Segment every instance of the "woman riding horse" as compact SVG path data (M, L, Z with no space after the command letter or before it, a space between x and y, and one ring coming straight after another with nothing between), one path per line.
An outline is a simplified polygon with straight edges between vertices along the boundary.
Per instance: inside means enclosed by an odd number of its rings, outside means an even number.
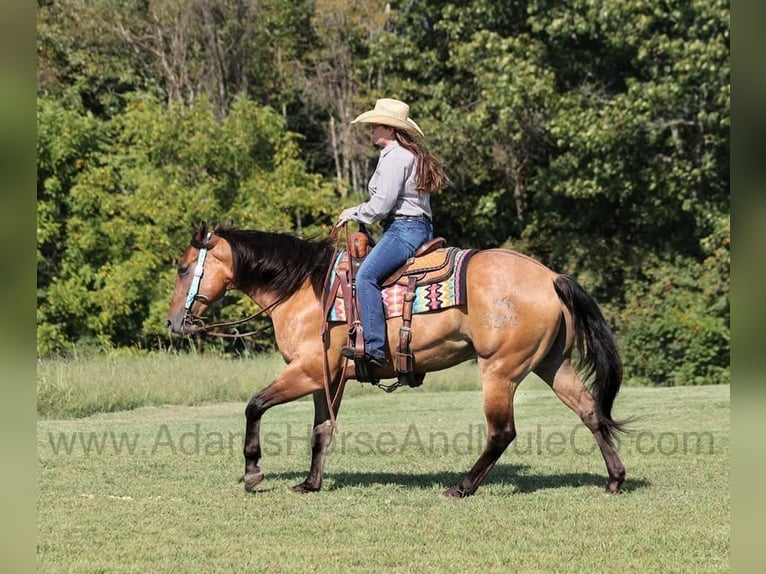
M433 237L433 230L430 194L443 188L448 181L441 164L417 139L425 137L420 128L409 116L409 106L397 100L384 98L377 101L374 109L361 114L352 123L371 123L373 144L381 149L379 161L368 185L369 201L346 209L339 216L338 226L350 220L365 224L382 221L383 235L379 242L365 258L355 277L364 345L364 355L358 358L353 347L344 347L342 352L345 357L367 362L370 367L381 368L387 363L385 334L386 322L381 296L382 282L412 256L419 247Z

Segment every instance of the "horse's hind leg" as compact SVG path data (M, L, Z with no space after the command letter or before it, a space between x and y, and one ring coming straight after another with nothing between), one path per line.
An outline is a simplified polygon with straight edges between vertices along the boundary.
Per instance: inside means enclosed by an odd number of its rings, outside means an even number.
M558 397L579 416L584 424L593 434L606 464L609 480L606 489L607 493L617 493L626 476L625 468L614 445L609 428L599 420L596 403L594 397L582 381L570 361L566 358L559 361L552 361L548 359L535 369L536 373L550 386Z
M487 424L488 435L486 446L480 457L471 469L461 480L457 485L442 492L442 496L453 497L465 497L473 494L484 480L499 458L515 438L516 432L513 415L513 396L517 383L510 377L503 375L492 375L484 364L482 367L483 403Z

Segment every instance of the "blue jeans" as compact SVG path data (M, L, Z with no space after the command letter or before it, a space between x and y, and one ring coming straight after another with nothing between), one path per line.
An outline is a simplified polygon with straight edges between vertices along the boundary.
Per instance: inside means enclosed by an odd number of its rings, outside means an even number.
M433 237L433 227L430 221L422 219L396 219L384 227L383 236L363 261L356 275L356 287L358 296L360 317L362 322L365 346L365 352L372 357L385 358L386 326L385 312L381 294L381 283L410 258L419 247Z

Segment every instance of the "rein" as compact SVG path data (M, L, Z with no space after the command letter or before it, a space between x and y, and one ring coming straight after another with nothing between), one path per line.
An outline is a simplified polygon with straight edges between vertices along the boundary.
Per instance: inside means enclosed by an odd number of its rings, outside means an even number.
M212 331L212 329L216 329L235 326L248 322L273 309L287 298L283 297L264 308L242 319L226 322L222 322L209 325L205 325L201 317L193 316L188 310L185 321L189 325L198 324L188 329L188 333L194 335L201 334L223 338L242 338L258 334L260 330L255 330L243 333L236 332L230 333Z
M334 289L330 289L334 264L339 250L335 246L326 274L321 299L323 314L321 333L323 345L323 385L331 424L333 431L337 432L338 428L335 415L344 391L347 378L347 371L349 362L348 358L343 357L343 366L336 391L333 396L330 389L332 380L329 364L328 354L330 343L328 315L330 307L333 303L341 282L336 281ZM334 226L328 237L328 242L334 243L339 226ZM345 221L341 226L346 236L346 245L348 242L348 225Z

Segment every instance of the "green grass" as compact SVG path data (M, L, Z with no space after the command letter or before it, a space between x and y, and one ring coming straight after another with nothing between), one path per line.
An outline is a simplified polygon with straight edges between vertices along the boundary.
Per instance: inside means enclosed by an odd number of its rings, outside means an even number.
M226 401L247 401L253 393L268 384L285 365L279 354L264 354L252 359L229 359L212 356L156 354L142 355L111 352L81 359L61 360L41 360L37 367L37 411L40 418L66 418L87 416L95 413L128 410L146 406L174 405L196 405ZM446 371L429 374L426 385L419 392L480 389L478 370L470 361ZM351 382L345 396L354 396L380 392Z
M440 490L457 482L478 456L484 427L479 390L426 392L405 389L388 396L351 381L327 464L324 491L305 496L287 490L306 476L309 458L307 435L313 411L308 400L276 407L265 416L262 428L265 479L257 493L245 494L237 481L242 472L241 444L244 420L242 401L194 406L153 406L74 419L50 419L38 421L38 571L43 572L509 572L724 572L729 570L730 526L729 461L729 387L625 388L617 400L615 416L638 415L633 434L622 438L620 449L629 473L623 495L605 496L606 473L601 457L575 415L539 382L529 381L516 394L517 439L473 498L451 501L437 496ZM141 374L153 378L153 368L136 366Z

